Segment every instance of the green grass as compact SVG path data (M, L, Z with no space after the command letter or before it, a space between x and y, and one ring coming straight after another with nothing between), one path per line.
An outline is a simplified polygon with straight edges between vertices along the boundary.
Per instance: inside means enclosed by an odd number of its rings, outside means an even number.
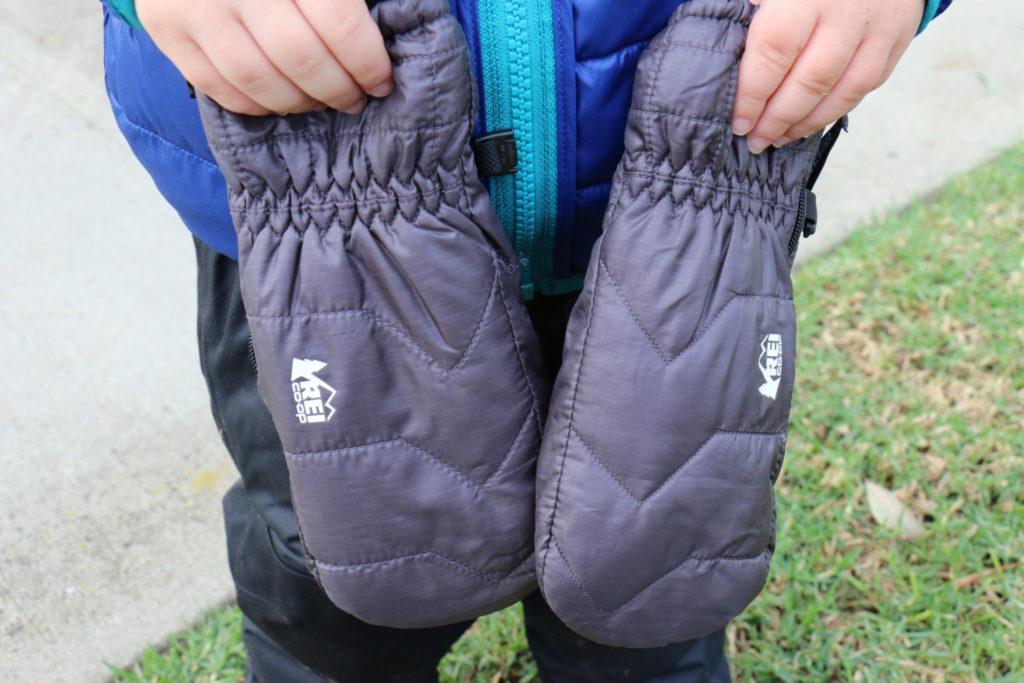
M795 275L801 342L789 451L779 487L779 543L768 588L728 630L729 655L737 681L1020 681L1024 673L1024 486L1024 145L955 181L942 194L866 227L836 251L808 263ZM194 630L174 638L165 654L150 649L131 673L118 673L119 681L238 681L244 668L236 609L212 614ZM517 607L478 621L441 664L442 680L451 683L536 680ZM873 521L863 493L866 478L892 490L924 520L929 533L910 541Z
M245 652L241 642L241 614L236 606L212 611L190 630L170 637L166 646L160 648L150 647L145 650L136 664L124 670L107 664L113 673L115 681L127 683L159 682L164 683L222 683L243 681L245 671Z
M521 605L516 605L501 612L479 619L455 645L450 653L442 660L439 670L441 683L528 683L539 680L536 667L528 648L523 626Z
M778 488L780 539L769 587L730 629L730 654L739 678L762 681L852 680L879 681L1020 681L1024 671L1024 572L1017 564L1024 558L1024 222L1024 146L953 182L940 196L872 225L833 253L811 262L797 274L795 285L802 345L787 464ZM927 536L904 541L873 521L864 498L865 478L892 489L927 522Z

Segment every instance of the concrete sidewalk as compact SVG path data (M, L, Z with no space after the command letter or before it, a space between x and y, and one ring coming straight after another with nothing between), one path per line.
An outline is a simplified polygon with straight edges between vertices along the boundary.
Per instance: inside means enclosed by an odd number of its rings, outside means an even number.
M219 496L234 476L211 419L194 346L194 292L191 239L133 159L116 129L102 91L99 3L67 0L34 3L0 0L0 118L4 123L0 188L3 244L0 265L6 284L0 295L0 412L5 418L0 444L4 465L0 479L0 680L14 682L101 681L108 676L102 660L121 665L231 595L219 516ZM916 41L894 78L857 111L818 187L821 234L803 244L802 258L833 245L859 223L931 190L1024 137L1024 4L1018 0L955 0L953 8Z

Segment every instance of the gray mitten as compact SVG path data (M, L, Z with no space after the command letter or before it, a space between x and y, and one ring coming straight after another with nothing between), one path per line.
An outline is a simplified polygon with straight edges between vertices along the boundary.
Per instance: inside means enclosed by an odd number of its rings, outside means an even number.
M795 243L805 226L810 195L806 187L820 136L754 156L730 129L738 63L754 8L747 0L694 0L681 6L640 59L621 162L616 173L602 238L593 251L583 292L571 316L563 366L554 389L538 467L537 575L547 602L568 625L587 638L618 646L649 647L697 637L720 628L742 611L764 586L775 541L773 484L782 465L794 375L795 317L790 276Z
M250 325L261 393L283 442L295 507L311 568L325 592L340 608L370 623L398 627L425 627L471 618L511 604L535 587L533 549L534 467L548 388L539 371L540 351L521 298L515 257L476 172L470 144L475 98L465 39L443 0L384 0L373 9L394 64L395 92L385 99L371 101L363 114L354 117L333 111L283 117L250 117L231 114L202 97L201 112L209 143L228 182L231 209L238 236L242 294Z

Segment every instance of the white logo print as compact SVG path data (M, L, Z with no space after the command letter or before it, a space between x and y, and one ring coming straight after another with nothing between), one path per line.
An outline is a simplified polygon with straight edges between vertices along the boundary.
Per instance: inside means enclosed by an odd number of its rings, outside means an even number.
M336 411L331 402L336 394L336 390L321 379L315 375L326 367L326 363L316 360L293 358L291 377L292 382L291 387L296 407L296 417L301 424L328 422L333 417ZM329 394L325 399L323 394Z
M759 366L765 381L759 388L760 394L775 401L781 380L782 370L782 336L777 333L769 333L762 340L760 346Z

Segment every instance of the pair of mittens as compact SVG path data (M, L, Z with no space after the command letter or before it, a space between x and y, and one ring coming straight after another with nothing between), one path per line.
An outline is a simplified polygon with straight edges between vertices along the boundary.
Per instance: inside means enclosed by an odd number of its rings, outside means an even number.
M444 0L385 0L373 8L394 62L395 92L356 117L329 111L298 116L254 118L229 114L204 97L200 107L212 150L225 175L239 242L242 287L263 394L282 439L302 535L315 577L336 605L369 623L416 628L458 621L509 605L535 586L534 565L547 602L568 625L589 639L620 646L647 647L692 638L722 627L754 598L764 584L774 544L773 483L782 464L793 379L795 324L789 272L817 138L754 156L729 130L737 66L754 8L745 0L694 0L680 7L640 60L622 162L617 169L603 237L596 247L567 335L565 361L552 395L541 375L539 349L520 297L514 256L477 175L469 143L475 102L466 46Z
M227 180L231 212L238 236L241 288L259 374L259 388L282 440L302 538L312 571L329 598L342 609L370 623L400 627L424 627L460 621L510 605L535 588L533 540L535 462L549 389L540 369L540 350L520 295L516 259L478 176L470 146L476 102L465 39L445 0L384 0L372 8L394 63L395 91L384 100L372 100L359 117L332 111L282 117L251 117L232 114L201 96L201 113L210 146Z
M738 64L755 7L745 0L693 0L681 6L643 54L638 67L623 156L615 176L602 237L594 249L582 293L572 313L561 371L555 384L538 464L537 577L549 606L575 631L600 643L649 648L717 631L742 611L764 586L775 541L773 484L782 465L793 384L796 332L790 273L793 253L790 242L802 227L801 209L818 145L817 136L754 156L730 128Z

